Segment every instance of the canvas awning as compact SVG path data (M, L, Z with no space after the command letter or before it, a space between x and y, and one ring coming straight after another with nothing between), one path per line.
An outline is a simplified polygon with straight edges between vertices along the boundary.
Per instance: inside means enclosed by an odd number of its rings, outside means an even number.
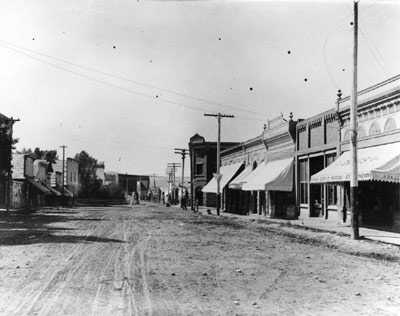
M242 163L237 163L228 165L220 167L220 171L221 178L220 181L220 190L222 190L228 183L233 177L242 165ZM215 177L214 177L203 187L202 192L209 193L217 193L217 181Z
M44 193L48 194L49 192L50 194L50 190L48 189L44 186L38 182L32 179L28 179L28 182L37 189Z
M390 182L400 183L400 143L394 143L385 145L359 149L357 152L358 162L357 166L358 170L358 180L361 181L373 181L371 180ZM350 152L344 152L341 156L330 165L321 171L311 176L311 183L330 183L350 181Z
M245 184L245 180L250 173L251 175L252 169L252 165L248 165L242 172L229 183L229 188L232 189L241 189L243 184L244 182Z
M61 196L61 192L60 192L55 189L54 189L50 186L46 185L46 187L50 192L50 193L55 195L57 196Z
M72 192L71 192L66 188L64 186L64 194L62 195L72 197L74 196Z
M265 190L276 191L293 191L293 158L289 158L287 159L279 160L265 163L261 165L253 171L254 175L253 176L249 175L247 182L242 185L242 190L247 191L261 191Z

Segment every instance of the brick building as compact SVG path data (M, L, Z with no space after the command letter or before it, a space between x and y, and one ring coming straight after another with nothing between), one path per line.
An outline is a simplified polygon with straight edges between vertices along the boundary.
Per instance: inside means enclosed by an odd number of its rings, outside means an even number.
M198 200L199 205L216 206L216 193L204 193L203 195L202 189L210 180L217 171L217 142L206 142L204 137L203 137L198 134L196 134L190 138L189 147L190 163L191 195L192 201L191 205L194 205L196 200ZM227 148L240 144L236 142L221 142L220 145L221 151Z
M400 74L376 85L363 90L358 93L357 119L358 123L357 137L358 179L358 201L360 220L362 226L400 232ZM341 156L320 172L311 172L311 186L337 188L337 206L339 220L346 220L348 208L348 203L350 171L350 143L349 139L350 105L350 97L340 100L340 120L343 124L340 129L341 140L337 148ZM332 195L336 191L332 189Z

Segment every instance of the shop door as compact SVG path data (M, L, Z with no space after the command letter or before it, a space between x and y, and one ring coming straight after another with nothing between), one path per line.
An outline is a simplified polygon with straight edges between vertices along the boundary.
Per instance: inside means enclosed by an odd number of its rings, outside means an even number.
M324 194L324 186L320 184L310 184L310 199L309 203L310 209L310 216L314 217L323 216ZM310 176L324 169L324 156L317 156L319 157L310 158Z
M286 209L286 192L274 191L273 192L274 193L273 195L275 198L275 217L283 218L285 217Z

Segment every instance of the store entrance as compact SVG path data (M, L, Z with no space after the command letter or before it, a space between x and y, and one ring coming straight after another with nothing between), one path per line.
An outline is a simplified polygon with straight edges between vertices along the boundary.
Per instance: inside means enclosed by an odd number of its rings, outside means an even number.
M310 200L309 202L310 216L313 217L323 216L324 194L324 186L320 184L310 184ZM324 169L324 156L320 156L316 157L310 158L310 177L323 169Z

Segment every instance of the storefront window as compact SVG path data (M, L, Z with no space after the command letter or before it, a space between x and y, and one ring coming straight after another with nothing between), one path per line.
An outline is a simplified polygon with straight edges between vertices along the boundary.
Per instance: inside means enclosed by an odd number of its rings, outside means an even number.
M336 205L337 203L337 194L336 185L327 185L327 205L329 206ZM332 155L330 155L326 156L326 166L328 166L334 162L336 158L336 155L334 154Z
M307 204L308 202L308 161L306 160L302 160L304 161L300 161L299 165L300 173L299 178L300 176L300 203L303 204Z

